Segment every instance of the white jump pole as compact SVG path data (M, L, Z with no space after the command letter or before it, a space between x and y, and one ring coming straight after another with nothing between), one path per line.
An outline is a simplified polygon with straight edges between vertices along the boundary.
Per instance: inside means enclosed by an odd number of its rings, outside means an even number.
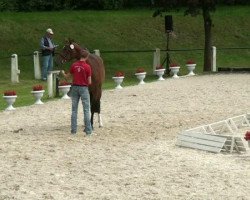
M160 49L158 48L157 47L155 53L154 51L153 64L153 74L155 74L156 67L159 66L160 66Z
M100 56L100 50L95 49L94 52L95 55Z
M41 79L41 71L40 64L39 55L39 51L34 51L33 59L34 61L34 75L35 79Z
M12 54L11 59L11 82L14 83L19 83L19 78L20 70L18 68L18 58L17 54Z
M216 59L216 48L214 45L212 48L212 72L217 72Z

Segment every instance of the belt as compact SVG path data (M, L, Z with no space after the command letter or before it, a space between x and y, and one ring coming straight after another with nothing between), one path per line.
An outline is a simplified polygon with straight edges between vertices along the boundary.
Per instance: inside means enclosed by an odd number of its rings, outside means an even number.
M83 85L73 84L72 86L87 87L87 85Z

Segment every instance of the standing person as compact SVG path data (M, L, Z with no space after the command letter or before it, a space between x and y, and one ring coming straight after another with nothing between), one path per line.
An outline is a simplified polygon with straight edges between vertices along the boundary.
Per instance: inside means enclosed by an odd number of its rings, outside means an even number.
M65 78L69 78L71 75L73 78L73 80L71 88L72 110L71 119L71 134L76 134L77 130L77 118L79 99L81 98L83 108L84 118L84 123L85 127L84 131L89 136L92 132L92 128L90 118L90 97L88 87L91 83L92 82L91 77L92 73L90 65L86 63L89 53L84 52L82 51L80 55L80 56L79 60L73 63L70 68L70 73L65 74L65 73L62 69L62 74Z
M42 51L42 80L46 81L47 79L47 75L49 71L53 70L53 58L55 50L55 48L59 45L55 45L52 40L52 38L54 34L51 28L48 28L46 31L46 32L45 36L43 36L40 42L40 46Z

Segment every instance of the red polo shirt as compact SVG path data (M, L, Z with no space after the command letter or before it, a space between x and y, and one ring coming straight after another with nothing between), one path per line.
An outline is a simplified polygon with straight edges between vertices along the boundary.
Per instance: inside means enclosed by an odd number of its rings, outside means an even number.
M92 74L91 68L89 64L86 63L86 61L76 61L76 62L72 64L70 68L70 72L73 76L73 85L86 86L88 86L88 76L89 78Z

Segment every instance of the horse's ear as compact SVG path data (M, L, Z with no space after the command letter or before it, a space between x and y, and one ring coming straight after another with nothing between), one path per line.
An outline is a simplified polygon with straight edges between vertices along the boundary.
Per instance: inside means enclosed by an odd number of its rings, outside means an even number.
M74 40L71 38L68 39L70 44L74 43Z
M69 38L65 38L65 44L70 44Z

